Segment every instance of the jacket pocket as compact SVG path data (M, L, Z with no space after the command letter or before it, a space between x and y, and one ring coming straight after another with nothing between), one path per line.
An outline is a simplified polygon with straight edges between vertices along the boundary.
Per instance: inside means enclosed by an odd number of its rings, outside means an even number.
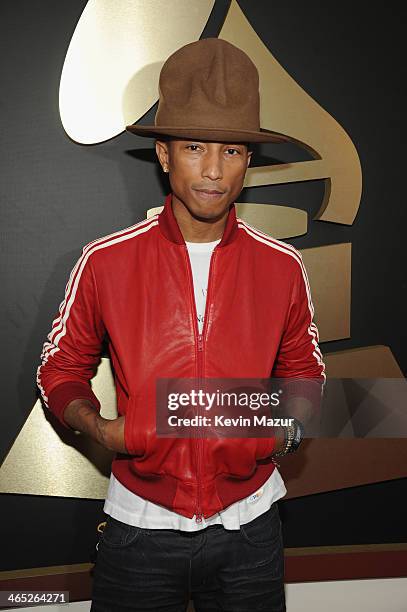
M257 438L256 457L257 460L268 458L273 451L275 444L275 437L263 437L261 438Z
M131 469L142 475L150 476L163 474L167 472L171 473L176 472L177 466L181 467L180 457L177 456L174 450L183 440L159 438L156 434L155 414L153 410L146 410L146 406L150 405L148 397L141 393L129 396L125 416L125 425L124 429L125 445L129 454L133 457Z
M124 439L126 449L130 455L143 455L145 448L145 442L142 435L142 423L137 423L138 419L137 416L136 401L134 397L130 395L127 404L125 412Z
M256 469L257 461L269 457L274 447L274 439L269 437L257 438L248 437L246 438L240 438L206 439L204 448L206 472L215 476L222 473L241 478L249 477Z
M241 478L249 477L256 470L256 461L258 438L230 438L226 437L221 439L207 439L205 446L205 459L206 471L210 474L214 476L218 475L222 473Z

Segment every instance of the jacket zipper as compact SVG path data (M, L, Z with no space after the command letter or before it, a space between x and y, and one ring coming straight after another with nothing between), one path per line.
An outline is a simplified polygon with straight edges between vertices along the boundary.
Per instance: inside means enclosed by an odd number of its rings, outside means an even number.
M212 250L208 275L208 282L204 316L204 322L201 335L199 331L193 281L192 269L187 246L185 245L185 252L190 281L191 297L193 308L194 331L197 348L197 377L200 383L202 379L203 369L203 360L204 342L206 333L208 312L209 312L211 282L213 274L213 269L217 246ZM195 513L195 523L201 524L203 518L201 492L202 484L201 480L202 460L203 443L201 435L201 429L198 425L198 437L196 446L197 456L197 501Z

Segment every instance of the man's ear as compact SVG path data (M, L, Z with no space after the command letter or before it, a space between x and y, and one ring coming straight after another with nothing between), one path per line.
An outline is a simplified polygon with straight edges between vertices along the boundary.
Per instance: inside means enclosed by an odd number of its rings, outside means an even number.
M247 167L248 167L251 161L252 153L253 153L252 151L248 151L247 156L248 158L247 163Z
M156 140L155 143L156 154L163 169L168 166L169 162L169 157L168 146L167 142L163 141Z

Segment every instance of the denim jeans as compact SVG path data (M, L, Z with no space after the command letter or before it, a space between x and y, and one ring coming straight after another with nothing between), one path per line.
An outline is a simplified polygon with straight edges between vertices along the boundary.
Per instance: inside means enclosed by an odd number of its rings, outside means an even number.
M125 524L109 516L104 530L100 537L94 570L91 612L165 611L170 612L186 612L189 600L193 601L196 612L251 612L257 610L272 612L285 612L284 573L284 562L281 523L277 504L273 503L270 509L247 524L241 525L240 530L225 530L222 525L210 526L198 532L188 532L170 529L146 529Z

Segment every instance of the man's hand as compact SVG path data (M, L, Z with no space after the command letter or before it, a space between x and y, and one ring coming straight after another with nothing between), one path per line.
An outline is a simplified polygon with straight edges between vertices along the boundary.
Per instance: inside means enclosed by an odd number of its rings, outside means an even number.
M115 419L106 419L101 416L89 400L81 399L70 401L64 411L64 420L74 429L88 435L107 449L111 451L128 454L124 440L124 434L125 416L120 416Z
M124 437L125 416L120 416L114 420L105 419L99 416L96 422L97 439L103 446L109 450L122 453L129 454L125 446Z
M271 454L272 457L275 452L279 452L283 450L285 446L285 435L284 428L282 427L276 427L275 430L276 430L275 437L275 444L272 455Z

